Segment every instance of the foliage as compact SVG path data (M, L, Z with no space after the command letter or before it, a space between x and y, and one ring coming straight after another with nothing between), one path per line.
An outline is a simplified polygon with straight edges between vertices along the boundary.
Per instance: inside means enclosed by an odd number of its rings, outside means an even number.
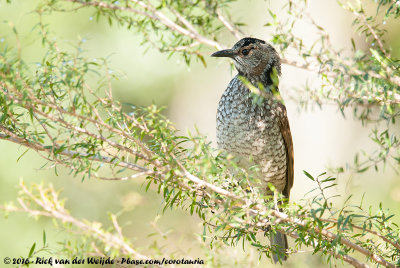
M204 224L203 238L215 246L217 240L232 246L247 241L263 255L270 257L275 250L256 235L265 231L285 233L295 239L294 252L304 246L311 247L331 261L336 258L358 267L365 267L367 261L389 267L400 266L400 229L391 221L392 215L382 207L376 212L364 208L349 197L343 207L333 203L334 197L326 196L326 190L335 184L335 179L324 174L315 177L306 172L306 176L316 184L316 189L299 204L287 204L278 212L270 199L265 202L250 173L237 166L231 156L213 149L208 141L199 134L187 137L178 135L172 123L160 113L161 109L153 105L146 107L133 107L126 113L112 95L111 80L115 78L106 59L93 60L86 57L82 41L72 48L57 40L42 21L42 17L53 12L71 12L77 9L91 8L96 19L106 18L111 26L117 24L137 32L143 36L143 42L153 46L168 54L179 53L189 66L192 58L198 58L206 67L205 48L225 48L219 40L228 32L237 39L243 35L239 29L242 25L227 15L232 1L120 1L42 0L36 10L39 20L36 26L46 51L41 62L33 66L22 59L20 48L6 47L0 54L0 101L2 108L0 119L0 138L32 149L46 159L51 167L66 166L74 176L91 177L106 180L126 180L143 176L147 178L146 189L155 184L165 201L164 208L179 207L199 216ZM322 85L318 89L304 88L299 105L336 103L341 110L352 106L356 117L366 124L387 123L388 129L380 133L374 129L372 137L379 150L376 155L368 156L361 160L357 157L353 166L356 171L361 172L390 160L395 162L394 168L398 169L400 161L399 138L388 128L397 120L400 97L399 62L384 45L385 29L378 16L368 15L361 4L340 3L344 8L354 14L354 24L370 43L368 50L354 47L351 56L346 56L331 45L328 33L307 14L307 1L288 0L283 9L289 16L281 19L273 10L268 10L272 20L265 25L275 31L270 41L278 47L286 64L316 72ZM137 252L129 241L123 237L115 216L111 216L114 228L110 231L69 216L53 189L35 185L31 190L21 183L22 192L18 206L8 205L0 207L6 212L23 211L31 215L50 217L68 224L71 231L84 232L86 240L94 242L87 248L78 248L84 252L94 252L99 256L134 256L144 259L149 258ZM319 38L307 45L293 30L299 21L306 21L317 31ZM382 20L387 21L398 16L398 5L392 1L380 1L376 8L378 14L383 14ZM299 57L289 58L293 51ZM35 253L35 243L29 256Z

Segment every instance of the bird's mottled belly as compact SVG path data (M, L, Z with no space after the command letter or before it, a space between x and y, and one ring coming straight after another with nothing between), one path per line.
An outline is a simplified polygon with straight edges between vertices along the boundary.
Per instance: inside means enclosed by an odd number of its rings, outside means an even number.
M255 104L249 90L235 77L231 82L221 98L217 113L217 139L218 147L241 158L240 162L246 165L258 165L260 169L260 176L265 182L270 182L276 187L278 191L282 191L286 183L286 154L284 141L281 133L279 129L278 120L275 107L275 100L266 98L261 104ZM253 162L249 162L250 158Z

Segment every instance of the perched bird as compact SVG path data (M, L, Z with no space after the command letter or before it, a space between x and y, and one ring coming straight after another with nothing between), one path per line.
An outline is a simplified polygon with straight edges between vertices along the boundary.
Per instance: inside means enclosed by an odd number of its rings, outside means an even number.
M215 52L210 56L217 57L228 57L233 59L235 66L239 73L231 80L227 88L220 99L217 114L217 141L218 147L238 157L241 165L257 165L259 169L257 176L265 185L267 195L274 195L269 190L266 183L270 183L288 199L293 182L294 173L293 168L293 143L285 106L277 96L278 88L276 79L281 73L280 57L274 48L269 44L262 40L254 38L243 38L235 44L232 48ZM288 244L286 235L277 232L276 234L271 234L271 242L278 250L278 254L273 254L274 262L287 259ZM242 77L256 87L263 90L263 97L261 103L255 103L254 96L240 77Z

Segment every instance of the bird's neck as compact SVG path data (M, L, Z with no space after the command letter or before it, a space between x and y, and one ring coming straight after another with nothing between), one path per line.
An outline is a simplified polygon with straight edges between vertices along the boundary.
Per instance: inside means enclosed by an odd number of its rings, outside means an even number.
M263 64L262 68L256 68L251 72L247 73L241 72L239 72L239 75L242 76L248 80L253 85L258 88L260 84L264 87L265 90L270 91L272 87L278 88L278 81L280 73L281 73L280 62L279 60L272 59L268 62Z

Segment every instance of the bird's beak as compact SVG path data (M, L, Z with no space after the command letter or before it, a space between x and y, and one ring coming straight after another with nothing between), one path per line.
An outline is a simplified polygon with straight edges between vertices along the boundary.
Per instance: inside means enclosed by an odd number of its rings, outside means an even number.
M226 50L221 50L216 52L211 55L213 57L228 57L232 58L238 54L232 49L224 49Z

